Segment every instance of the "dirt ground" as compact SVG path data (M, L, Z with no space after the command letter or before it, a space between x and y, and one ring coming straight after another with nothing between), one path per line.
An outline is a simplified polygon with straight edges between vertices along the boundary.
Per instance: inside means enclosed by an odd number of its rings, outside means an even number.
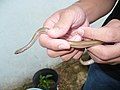
M71 60L72 61L61 63L58 67L57 69L56 67L56 70L59 74L60 75L59 82L59 90L80 90L81 87L84 83L86 79L87 75L87 68L88 67L81 65L79 61Z
M81 88L85 81L86 80L88 67L86 66L81 65L79 61L77 60L72 59L66 62L63 62L58 65L55 67L53 68L58 72L59 76L59 86L58 84L59 90L82 90L79 88ZM13 90L26 90L28 88L32 87L32 84L30 79L29 81L25 82L26 83L22 86L15 89ZM85 59L89 57L84 55L82 58Z

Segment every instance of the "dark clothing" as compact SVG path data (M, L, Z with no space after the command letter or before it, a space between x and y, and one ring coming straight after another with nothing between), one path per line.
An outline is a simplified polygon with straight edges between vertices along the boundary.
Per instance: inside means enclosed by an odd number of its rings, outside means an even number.
M82 90L120 90L120 81L113 78L108 75L110 74L105 74L107 73L100 68L98 64L94 63L95 64L90 65L88 73L88 76L86 81L84 85ZM112 74L111 75L116 77L120 77L120 76L118 76L116 72L117 70L116 71L110 70L112 71L108 70L107 72Z
M90 65L88 73L88 76L83 88L83 90L120 90L120 64L114 65L108 65L93 63L95 64ZM103 26L109 22L110 20L115 19L119 19L120 21L120 0L119 0L116 6L113 11L110 15L106 20L103 25Z
M119 19L120 21L120 0L119 0L116 6L113 11L110 15L106 20L104 24L103 25L107 24L110 20L115 19Z
M119 80L120 82L120 64L116 65L106 65L98 64L101 69L107 74L113 78ZM108 18L106 20L103 25L103 26L109 22L109 21L113 19L117 19L120 20L120 0L119 0L115 8ZM112 74L112 71L114 71L114 74Z

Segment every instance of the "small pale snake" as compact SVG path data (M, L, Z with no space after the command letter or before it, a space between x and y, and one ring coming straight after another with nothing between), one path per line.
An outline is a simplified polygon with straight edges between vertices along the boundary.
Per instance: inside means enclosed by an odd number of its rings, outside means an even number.
M76 48L85 48L90 47L95 45L99 45L103 43L102 41L94 40L90 40L88 41L69 41L71 47ZM37 30L28 44L27 44L23 47L17 50L16 50L15 54L19 54L27 50L35 43L38 38L39 38L40 34L45 33L47 33L44 31L48 28L41 28ZM95 60L89 59L91 60L83 61L81 58L80 60L81 64L85 65L89 65L95 62L93 61Z

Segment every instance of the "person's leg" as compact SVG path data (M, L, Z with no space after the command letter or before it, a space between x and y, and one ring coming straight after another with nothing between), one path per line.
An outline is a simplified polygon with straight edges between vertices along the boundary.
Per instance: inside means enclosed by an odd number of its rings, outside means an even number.
M96 64L93 64L89 67L88 76L86 81L83 87L83 90L120 90L120 80L113 79L112 77L107 74L100 68L98 64L94 63ZM113 75L118 74L115 72L111 70L110 73L113 73ZM115 75L117 76L119 75Z

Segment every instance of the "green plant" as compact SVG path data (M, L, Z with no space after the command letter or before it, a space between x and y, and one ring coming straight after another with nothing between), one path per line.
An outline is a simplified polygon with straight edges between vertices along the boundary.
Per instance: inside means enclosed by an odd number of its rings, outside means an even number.
M38 87L42 89L49 90L50 89L50 85L54 82L50 79L53 75L45 75L47 76L40 75L39 80L39 82Z

